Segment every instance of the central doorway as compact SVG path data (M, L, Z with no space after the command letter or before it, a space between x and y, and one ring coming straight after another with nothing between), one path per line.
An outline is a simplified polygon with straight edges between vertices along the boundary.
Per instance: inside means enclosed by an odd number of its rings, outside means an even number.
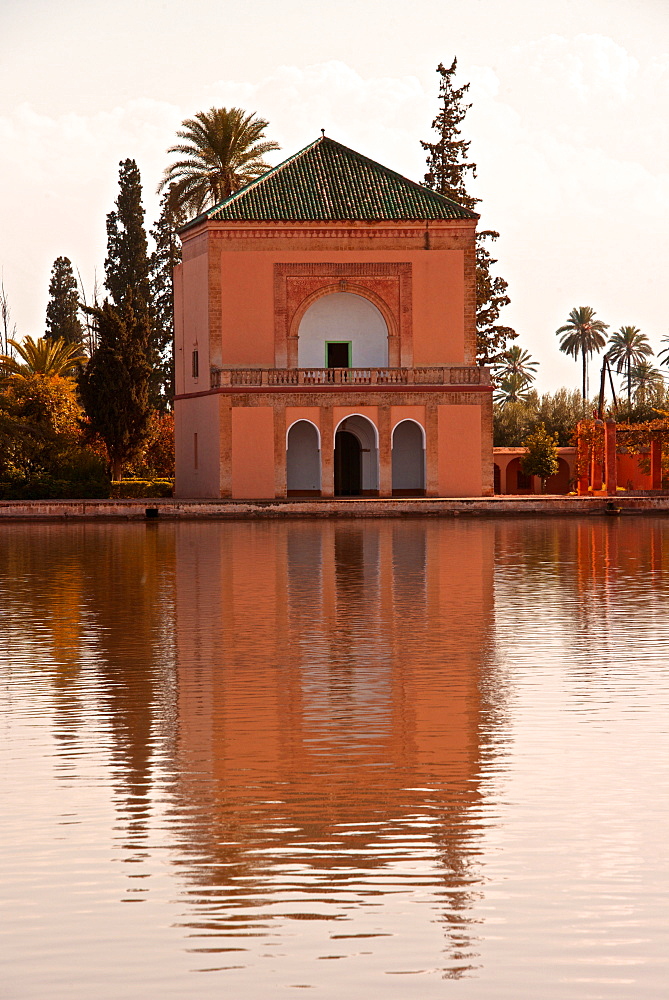
M341 430L336 433L335 438L334 463L335 496L355 496L360 495L362 488L362 448L358 437L350 431Z
M378 495L379 483L379 462L377 429L370 419L360 414L351 414L340 421L335 430L334 447L334 476L335 496L371 496Z

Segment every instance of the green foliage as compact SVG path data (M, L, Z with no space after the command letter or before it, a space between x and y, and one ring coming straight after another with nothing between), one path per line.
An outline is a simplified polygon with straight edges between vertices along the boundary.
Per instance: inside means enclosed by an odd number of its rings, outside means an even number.
M83 337L83 328L79 318L79 299L77 285L70 260L66 257L58 257L53 264L49 289L49 299L46 312L46 330L45 337L51 340L62 340L69 344L81 345Z
M174 480L165 478L161 479L157 478L152 480L126 479L121 482L113 482L111 489L111 495L113 499L168 498L173 497Z
M175 213L199 214L204 208L218 204L244 185L265 172L270 166L262 159L267 153L280 148L276 142L264 140L264 135L269 123L253 113L248 114L239 108L212 108L207 112L200 112L192 119L185 119L177 135L184 141L169 148L168 152L183 156L166 169L158 191L168 190L171 207Z
M616 369L619 373L626 372L628 405L631 403L632 381L632 368L642 362L649 356L653 354L652 348L646 336L636 326L623 326L612 334L607 345L607 357L616 364Z
M173 269L181 260L181 244L177 234L178 217L174 213L169 204L170 191L166 191L162 198L160 216L151 234L157 246L150 259L150 284L153 307L153 333L150 356L152 371L151 377L150 394L153 405L162 410L171 407L174 395L174 362L173 353L174 331L173 288Z
M149 262L142 201L142 191L140 174L135 160L127 159L119 163L119 192L116 203L116 209L107 215L107 257L105 261L105 285L109 292L113 305L119 308L125 303L128 289L132 290L135 311L140 311L142 307L148 310L150 305Z
M81 444L79 422L82 410L76 396L74 380L67 377L36 373L5 379L0 396L0 497L7 499L29 499L107 496L109 489L109 482L105 472L105 462Z
M495 378L502 379L514 374L520 375L529 383L534 383L539 362L533 361L529 352L517 345L511 345L501 356L494 368Z
M563 388L552 394L545 394L540 397L533 389L523 401L507 403L504 407L496 403L493 408L494 447L520 447L522 443L539 425L543 424L550 434L557 435L558 445L562 447L572 445L576 425L583 415L583 404L580 392Z
M169 411L152 411L150 418L147 439L142 449L127 467L127 474L134 478L153 480L163 478L173 478L175 469L174 446L174 414Z
M536 425L543 424L551 434L557 434L558 446L565 447L573 444L577 424L582 417L583 401L579 391L562 388L553 393L543 394L539 401L536 416ZM588 407L591 411L595 406L594 400Z
M149 338L149 319L142 302L136 310L134 296L131 289L121 309L116 309L106 300L101 308L93 310L98 326L98 348L80 377L80 394L90 425L90 433L99 435L104 442L111 462L113 480L121 477L123 465L139 453L147 438L151 411L149 404L149 388L150 368L147 358Z
M526 376L518 372L511 372L503 377L498 382L493 396L494 402L503 407L511 403L516 403L520 401L527 401L532 393L531 383Z
M21 343L10 338L8 342L19 358L6 354L0 355L0 378L9 379L28 377L37 374L59 377L72 375L87 359L80 344L59 339L39 338L35 340L27 335Z
M501 276L491 274L491 269L497 262L484 245L487 240L493 241L500 237L498 232L488 230L477 232L476 243L476 293L477 361L479 365L492 365L503 355L508 341L517 338L517 333L511 328L498 323L500 313L504 306L510 304L510 299L507 293L508 284Z
M536 425L537 421L538 395L532 390L526 400L515 402L509 402L504 405L495 402L493 406L493 447L520 447L521 443Z
M582 360L583 372L582 385L582 398L585 402L587 395L587 360L592 354L600 351L606 342L605 333L609 325L595 318L595 310L588 306L571 309L567 323L562 326L556 331L556 335L561 337L560 346L561 351L577 359L580 353Z
M532 390L531 386L535 379L538 363L532 361L530 353L515 344L503 352L494 368L496 387L493 401L503 407L510 403L525 402L529 401Z
M652 363L646 360L642 360L631 367L630 374L630 381L633 389L633 393L635 404L643 406L647 398L651 395L664 387L664 379L660 371L652 365Z
M16 325L11 323L11 311L8 298L4 287L4 283L0 277L0 352L6 354L9 350L9 340L16 337Z
M94 478L73 480L44 473L25 479L14 477L0 481L0 500L97 499L109 498L110 492L110 482L103 469L99 476Z
M0 477L2 481L16 479L21 481L43 473L58 462L59 451L57 438L49 428L40 426L23 417L13 399L5 394L0 397Z
M48 468L30 470L25 467L22 472L16 469L4 474L0 480L0 500L79 499L106 498L110 496L110 483L104 460L79 444L70 444L62 448L53 456Z
M45 375L41 373L31 373L9 378L4 383L3 403L7 411L56 435L63 434L73 438L78 437L78 423L81 413L81 408L76 395L76 386L72 378L55 375Z
M109 485L105 460L82 445L81 434L82 409L77 396L75 379L68 373L80 352L80 345L55 340L26 338L23 343L14 345L19 357L6 359L0 385L0 498L7 499L85 498L109 496Z
M429 153L426 162L428 169L424 178L426 186L445 195L464 207L474 211L479 200L467 194L466 183L467 175L476 178L476 164L468 161L470 142L462 139L460 126L472 104L462 103L470 87L469 82L456 89L453 82L457 66L457 57L447 70L441 62L437 68L439 76L439 113L430 126L440 136L435 144L421 141L421 147Z
M661 339L660 343L667 345L658 352L658 359L661 365L665 365L669 364L669 335L664 335Z
M616 420L621 423L634 424L646 423L658 419L658 411L664 411L669 409L669 389L663 381L648 389L642 400L634 398L632 402L619 405L616 415Z
M460 127L471 105L463 103L469 88L469 83L457 88L453 84L457 63L455 58L448 70L441 62L437 68L439 76L439 112L431 127L437 132L438 140L434 143L421 142L423 149L428 152L425 182L428 187L450 198L464 207L474 211L479 200L467 194L467 177L476 178L476 164L468 160L470 142L462 139ZM508 284L503 278L492 273L492 268L497 262L487 248L486 243L497 239L500 234L490 229L476 233L476 296L477 362L482 365L492 364L501 357L509 340L514 340L518 334L511 328L498 323L500 312L510 301L507 292Z
M76 397L76 387L72 378L31 372L7 375L3 380L0 395L0 477L15 476L23 480L43 473L59 472L65 454L78 443L81 408Z
M539 424L535 429L525 440L523 444L527 451L520 462L521 470L527 475L536 476L541 479L543 491L546 480L556 473L559 467L557 452L557 438L547 431L543 424Z

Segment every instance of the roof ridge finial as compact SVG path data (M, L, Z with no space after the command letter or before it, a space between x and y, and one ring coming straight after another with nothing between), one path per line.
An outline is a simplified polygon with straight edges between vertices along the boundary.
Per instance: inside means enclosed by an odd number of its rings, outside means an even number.
M325 136L325 129L323 128L321 128L322 137L324 138Z

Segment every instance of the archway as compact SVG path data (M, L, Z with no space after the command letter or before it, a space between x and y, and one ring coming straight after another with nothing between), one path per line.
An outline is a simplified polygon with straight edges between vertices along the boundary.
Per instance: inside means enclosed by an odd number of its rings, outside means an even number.
M548 494L567 494L570 489L571 474L568 463L562 458L558 458L558 470L554 475L547 479L545 491Z
M298 340L298 368L345 367L388 367L388 330L384 317L376 306L363 296L349 292L333 292L316 299L305 313L299 325Z
M393 495L425 495L425 453L423 428L416 422L410 419L405 419L395 426L392 436L392 487Z
M358 414L354 414L342 420L336 429L334 455L334 477L335 495L342 496L365 495L373 495L378 493L378 450L376 429L369 419Z
M516 457L507 464L506 479L507 485L506 490L507 494L511 494L520 495L533 493L533 478L523 473L520 467L521 457Z
M306 420L300 420L291 425L288 431L287 440L286 468L287 472L287 494L316 495L320 494L321 486L321 462L319 432L313 423Z

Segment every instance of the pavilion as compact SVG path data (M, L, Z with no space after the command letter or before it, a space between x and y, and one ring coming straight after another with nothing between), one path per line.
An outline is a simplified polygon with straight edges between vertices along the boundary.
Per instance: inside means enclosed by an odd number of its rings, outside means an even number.
M183 263L175 270L176 496L243 499L351 496L485 496L493 493L491 384L488 370L476 365L475 213L324 136L187 224L181 231Z

